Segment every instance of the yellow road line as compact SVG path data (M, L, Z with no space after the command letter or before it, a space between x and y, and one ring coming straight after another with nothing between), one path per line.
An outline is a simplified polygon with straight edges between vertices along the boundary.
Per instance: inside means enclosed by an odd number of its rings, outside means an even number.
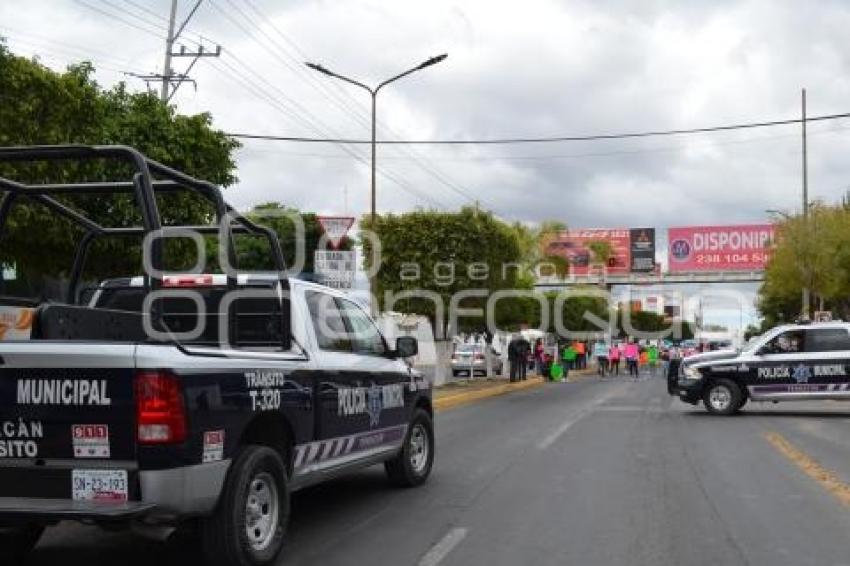
M435 399L433 403L434 408L439 411L444 410L471 403L475 401L508 393L515 391L529 389L540 386L545 382L539 379L530 379L526 381L514 383L509 383L472 391L449 395Z
M765 439L781 454L797 466L801 471L814 480L843 504L850 507L850 486L840 480L834 472L826 469L808 455L797 448L780 434L775 432L769 432L764 434Z

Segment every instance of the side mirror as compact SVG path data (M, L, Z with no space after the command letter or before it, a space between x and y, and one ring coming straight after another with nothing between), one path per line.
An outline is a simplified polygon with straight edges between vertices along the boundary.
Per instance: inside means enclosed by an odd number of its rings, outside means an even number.
M418 342L416 338L411 336L401 336L396 339L395 356L401 358L408 358L416 356L418 353Z

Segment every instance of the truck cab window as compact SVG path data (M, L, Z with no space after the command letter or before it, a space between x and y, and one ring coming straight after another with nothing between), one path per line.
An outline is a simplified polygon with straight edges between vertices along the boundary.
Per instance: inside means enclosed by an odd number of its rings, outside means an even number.
M792 330L781 333L769 341L761 350L766 354L790 354L803 352L804 346L804 333L800 330Z
M382 356L387 354L387 347L383 337L371 319L357 305L350 301L342 299L338 299L339 305L344 314L349 330L352 344L355 352L360 354L377 355Z
M280 302L276 297L245 297L234 301L230 308L236 311L236 325L235 340L231 337L236 347L243 349L266 351L277 351L281 349L283 340L282 312Z
M306 291L306 298L313 326L320 349L329 351L352 352L352 344L341 313L333 297L324 293L313 291Z
M807 329L805 334L806 352L821 352L846 351L850 350L850 334L846 329L838 328L815 328L811 329Z

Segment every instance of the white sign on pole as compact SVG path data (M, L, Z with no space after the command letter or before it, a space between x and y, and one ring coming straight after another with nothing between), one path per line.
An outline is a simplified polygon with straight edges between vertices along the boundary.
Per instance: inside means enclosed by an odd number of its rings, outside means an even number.
M318 283L337 289L352 289L354 281L356 264L356 251L334 251L316 250L314 257L314 272Z
M0 271L2 271L2 276L3 280L8 281L12 281L16 279L16 269L14 264L9 265L7 264L0 264Z
M354 217L317 216L317 219L324 231L332 248L337 249L341 241L346 235L348 231L354 223Z
M814 322L820 322L824 323L832 321L832 311L815 311L814 316Z

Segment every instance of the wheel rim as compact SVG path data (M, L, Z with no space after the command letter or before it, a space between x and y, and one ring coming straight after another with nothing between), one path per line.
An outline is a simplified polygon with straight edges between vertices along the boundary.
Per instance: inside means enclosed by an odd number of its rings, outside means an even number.
M731 391L724 385L719 385L712 388L709 394L709 402L713 409L722 411L727 409L731 402Z
M264 472L257 475L250 483L246 500L245 528L250 547L256 551L262 551L270 545L277 533L279 521L279 503L278 492L274 478L269 474Z
M410 461L413 471L418 474L422 473L426 467L428 462L430 447L428 433L423 425L417 423L411 432L410 441Z

